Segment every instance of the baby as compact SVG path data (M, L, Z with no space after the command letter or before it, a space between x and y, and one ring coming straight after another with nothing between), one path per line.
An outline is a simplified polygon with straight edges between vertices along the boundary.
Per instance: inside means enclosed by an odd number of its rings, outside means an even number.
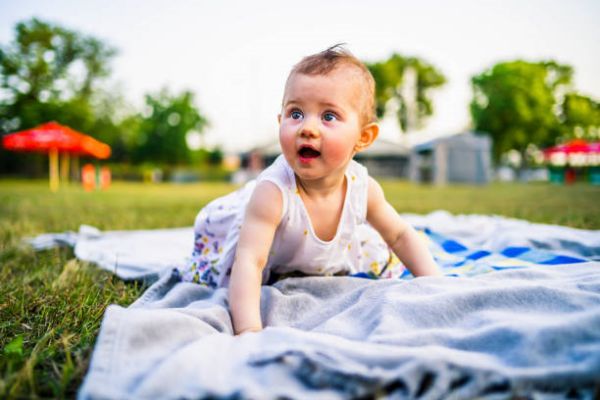
M379 129L374 114L374 80L367 68L356 58L340 46L334 46L324 51L304 58L292 69L286 82L279 122L279 139L283 154L254 181L234 193L212 202L199 213L195 223L195 248L189 263L181 272L183 279L214 287L229 286L229 303L235 334L261 330L260 299L261 285L282 276L298 272L307 275L350 275L368 271L378 276L394 259L389 248L415 276L440 275L440 271L422 240L413 228L406 223L386 200L379 184L368 176L366 169L352 159L355 154L367 148L377 137Z

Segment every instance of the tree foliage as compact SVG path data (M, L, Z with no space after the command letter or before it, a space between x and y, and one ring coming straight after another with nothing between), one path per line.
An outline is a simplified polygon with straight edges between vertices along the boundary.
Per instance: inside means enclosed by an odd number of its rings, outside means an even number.
M93 125L95 117L91 102L94 91L101 81L110 74L109 62L116 51L99 40L59 26L33 18L27 21L18 23L15 28L15 39L8 45L0 47L0 87L2 91L0 102L0 131L6 132L29 127L54 119L60 119L63 123L73 125L82 130L88 129Z
M95 90L110 73L109 62L115 53L114 49L95 38L34 18L15 25L15 38L9 44L0 46L0 134L32 127L45 122L55 120L87 133L96 131L97 113L93 104ZM11 172L21 171L25 168L34 173L38 173L45 168L44 158L37 155L25 155L2 151L0 159L0 170ZM27 167L23 166L23 157L28 158Z
M407 68L412 68L416 75L415 99L416 103L416 117L417 127L421 127L426 119L433 114L434 110L432 100L430 96L431 89L442 86L446 82L446 78L437 68L423 60L415 57L405 57L395 53L387 60L374 63L366 63L375 80L376 86L376 111L379 118L383 116L386 110L386 106L391 99L397 100L399 107L397 113L398 121L403 130L407 130L409 108L407 103L411 100L406 98L402 91Z
M588 125L597 120L597 103L590 99L570 92L573 73L572 67L551 61L543 62L530 62L518 60L499 63L472 78L473 96L470 108L475 130L490 134L494 143L494 155L497 160L507 151L514 149L524 153L529 143L541 147L552 145L562 138L573 137L576 126Z
M192 131L202 132L207 125L207 120L202 116L194 105L194 96L192 92L185 91L177 95L170 94L168 90L164 89L158 93L146 95L146 110L142 115L135 160L139 162L143 161L156 163L175 164L185 164L191 162L191 154L186 141L186 135Z
M569 93L564 96L562 106L560 119L563 124L565 137L576 137L591 140L596 140L600 139L600 103L586 96L576 93Z

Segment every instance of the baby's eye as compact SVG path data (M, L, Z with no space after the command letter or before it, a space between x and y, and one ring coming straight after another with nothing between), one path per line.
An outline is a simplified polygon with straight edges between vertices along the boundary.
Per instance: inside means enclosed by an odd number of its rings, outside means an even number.
M301 112L297 110L293 110L290 114L291 118L295 120L301 119L302 118L302 114Z
M337 117L334 113L328 112L327 112L323 115L323 119L328 122L329 122L333 121L337 119Z

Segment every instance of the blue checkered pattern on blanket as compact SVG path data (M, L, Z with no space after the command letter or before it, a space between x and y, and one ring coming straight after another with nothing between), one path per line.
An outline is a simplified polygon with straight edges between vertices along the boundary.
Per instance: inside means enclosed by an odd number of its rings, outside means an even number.
M585 259L563 255L543 250L527 247L507 247L498 252L475 248L469 248L457 240L445 236L426 228L417 230L428 243L428 247L443 272L447 276L472 276L493 271L511 269L518 269L546 265L573 264L589 261ZM392 275L403 279L409 279L413 277L411 273L400 265L398 272ZM385 270L398 269L398 266L388 265ZM374 278L366 274L358 274L354 276L369 277Z
M444 236L427 228L422 231L429 240L429 248L437 262L442 268L445 274L451 276L469 276L499 270L525 268L540 265L547 265L570 264L585 262L588 260L558 254L543 250L527 247L507 247L498 252L473 248L469 248L458 241Z

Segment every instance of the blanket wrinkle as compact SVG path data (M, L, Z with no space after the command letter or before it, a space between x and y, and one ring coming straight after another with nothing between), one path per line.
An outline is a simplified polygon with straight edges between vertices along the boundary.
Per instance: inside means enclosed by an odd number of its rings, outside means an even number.
M250 362L254 365L262 367L274 363L291 370L293 374L311 388L334 387L343 392L345 398L365 398L385 396L395 398L440 398L444 393L451 391L455 394L459 394L461 389L475 378L471 374L466 374L464 370L451 363L442 362L437 364L434 370L428 364L407 358L400 373L395 373L378 367L366 368L362 365L357 365L352 358L340 359L333 363L329 356L318 351L313 352L290 350L276 354L270 354ZM508 381L505 377L491 376L488 370L470 371L486 377L491 382L481 391L490 393L497 390L501 387L510 388ZM340 365L345 367L336 367Z

